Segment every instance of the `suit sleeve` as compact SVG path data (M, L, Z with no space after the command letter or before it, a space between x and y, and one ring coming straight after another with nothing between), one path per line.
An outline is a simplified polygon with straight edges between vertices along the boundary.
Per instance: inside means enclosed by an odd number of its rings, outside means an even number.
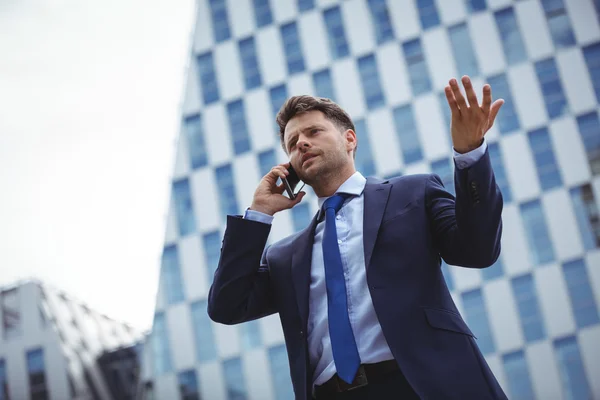
M492 265L500 255L500 243L502 231L502 222L501 217L503 205L502 195L496 183L488 151L474 164L464 169L455 168L455 184L456 198L445 190L440 178L436 175L431 175L427 181L425 199L430 220L434 244L442 257L448 264L474 268L484 268Z
M230 325L252 320L272 314L276 311L272 297L272 292L266 258L266 244L271 225L238 217L228 216L219 263L209 292L208 303L208 314L213 321Z

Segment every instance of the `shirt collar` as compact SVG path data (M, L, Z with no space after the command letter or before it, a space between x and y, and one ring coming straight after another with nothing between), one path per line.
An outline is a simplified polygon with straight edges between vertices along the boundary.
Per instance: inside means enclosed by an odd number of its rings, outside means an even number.
M366 183L366 178L359 172L357 171L352 175L336 190L335 194L341 193L348 194L354 196L359 196L363 193ZM319 213L317 218L320 219L321 210L324 203L329 197L319 197L318 200L319 209Z

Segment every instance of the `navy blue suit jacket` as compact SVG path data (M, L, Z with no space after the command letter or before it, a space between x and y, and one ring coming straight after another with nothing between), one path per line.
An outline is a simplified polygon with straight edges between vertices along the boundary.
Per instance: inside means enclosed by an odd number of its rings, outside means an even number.
M450 264L473 268L484 268L493 264L500 252L502 197L494 178L488 152L470 168L455 171L456 198L445 190L437 175L409 175L382 181L368 179L364 193L364 247L368 286L383 333L397 363L414 390L424 399L507 399L476 344L474 336L460 315L451 297L440 268L440 257ZM229 216L220 259L209 294L208 313L215 322L234 325L278 312L283 328L296 399L311 398L313 369L308 359L307 329L311 258L316 218L303 230L265 249L271 225Z

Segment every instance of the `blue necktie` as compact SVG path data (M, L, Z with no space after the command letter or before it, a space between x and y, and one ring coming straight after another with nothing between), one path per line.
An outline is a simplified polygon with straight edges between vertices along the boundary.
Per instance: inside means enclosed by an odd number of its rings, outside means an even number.
M347 195L336 194L326 200L324 204L325 214L325 227L323 243L323 252L327 293L329 330L332 347L333 356L337 371L339 377L348 383L352 382L360 365L360 358L348 314L347 298L344 272L338 243L335 219Z

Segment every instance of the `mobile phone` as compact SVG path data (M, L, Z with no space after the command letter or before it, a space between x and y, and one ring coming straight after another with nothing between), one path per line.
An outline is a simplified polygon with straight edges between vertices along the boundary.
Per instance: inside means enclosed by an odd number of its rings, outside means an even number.
M288 176L282 179L287 193L289 198L294 200L298 194L294 192L296 187L300 181L300 179L290 163L290 166L287 168L289 173Z

